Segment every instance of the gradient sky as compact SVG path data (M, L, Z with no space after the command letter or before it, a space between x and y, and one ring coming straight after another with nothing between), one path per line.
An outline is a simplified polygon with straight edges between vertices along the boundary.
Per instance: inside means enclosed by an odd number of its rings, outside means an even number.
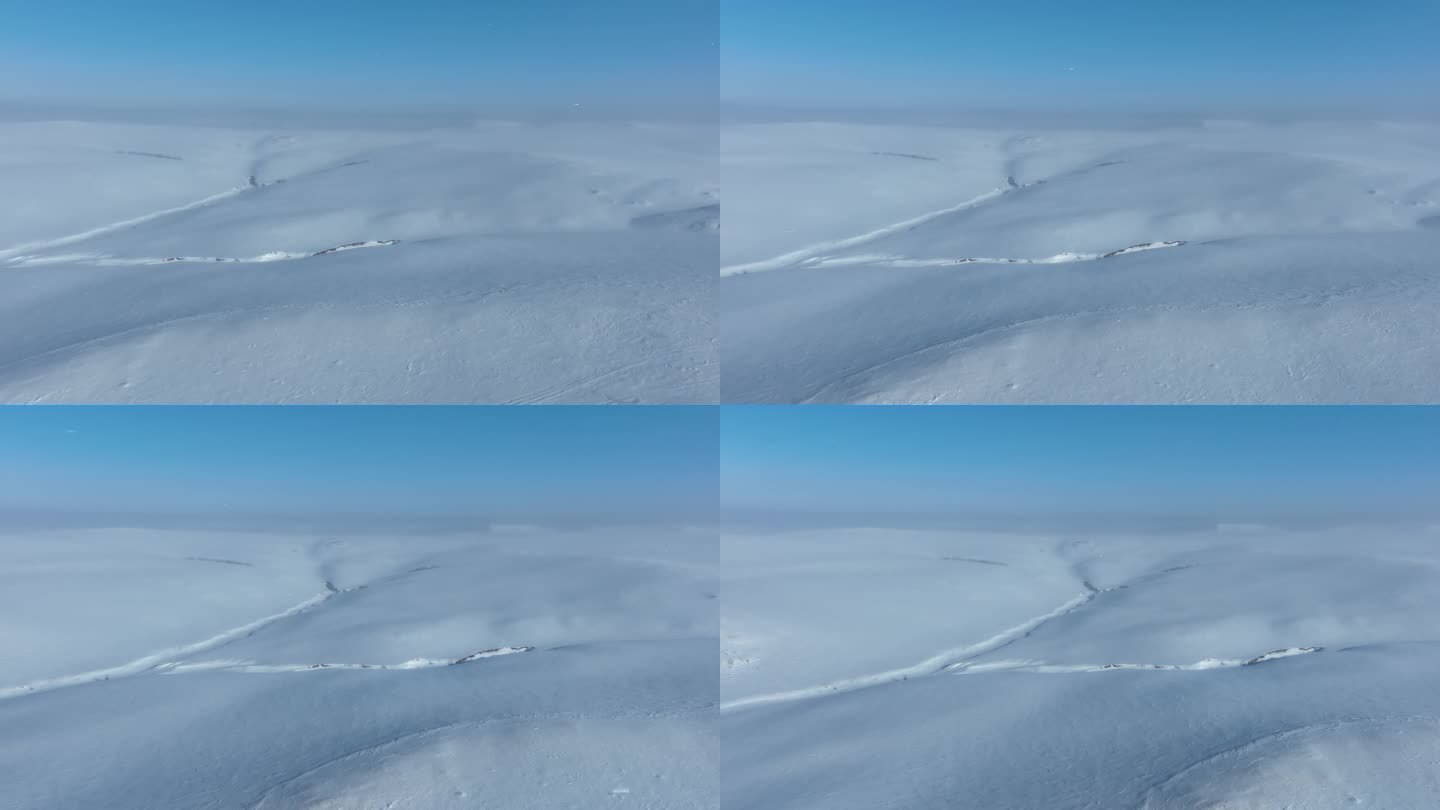
M1266 518L1364 514L1432 519L1440 516L1440 408L1408 407L780 407L727 407L722 414L722 505L728 509L810 513L1083 514L1126 516L1204 516L1236 522Z
M491 108L618 105L651 108L702 101L713 106L717 83L718 7L710 0L371 0L0 0L0 100L51 103L255 105Z
M1405 109L1440 102L1439 2L1432 0L1276 0L1209 0L1189 2L1122 0L723 0L722 98L734 103L857 108L965 104L1006 107L1109 105L1124 107L1199 107L1216 111L1298 106L1337 110L1354 106Z
M686 518L711 515L716 499L717 416L713 409L681 407L608 408L588 407L76 407L0 408L0 509L149 514L247 514L548 517L581 514L639 514Z

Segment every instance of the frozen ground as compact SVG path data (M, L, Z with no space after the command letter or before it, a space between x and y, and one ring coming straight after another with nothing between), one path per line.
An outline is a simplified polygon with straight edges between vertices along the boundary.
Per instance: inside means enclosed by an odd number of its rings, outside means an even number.
M1255 125L1212 121L1191 128L1015 131L819 124L736 124L722 129L722 174L727 196L722 254L721 321L725 402L1407 402L1440 400L1440 326L1432 315L1440 301L1440 127L1392 124Z
M953 808L1085 810L1338 810L1355 807L1419 810L1440 804L1440 691L1433 685L1440 666L1440 532L1433 528L1293 532L1239 527L1207 534L1078 537L877 530L729 534L722 539L721 710L723 801L727 807L797 810Z
M713 402L718 384L712 318L719 221L714 129L699 126L602 124L535 126L500 123L433 131L270 131L129 124L0 122L0 182L7 210L0 227L0 402Z
M6 810L185 808L189 810L532 808L717 808L714 534L687 530L596 530L565 533L517 528L470 536L380 537L253 535L152 530L38 531L0 535L0 781Z

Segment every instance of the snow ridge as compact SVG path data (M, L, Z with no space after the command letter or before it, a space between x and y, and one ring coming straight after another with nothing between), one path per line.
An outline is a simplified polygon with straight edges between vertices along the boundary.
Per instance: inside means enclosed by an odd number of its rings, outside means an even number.
M1049 612L1030 619L976 644L944 651L914 665L802 689L753 696L722 703L720 707L721 711L730 711L762 705L795 701L831 695L937 673L956 667L973 658L1005 647L1029 635L1046 623L1070 613L1091 601L1098 593L1088 591L1075 597Z
M332 598L336 594L326 591L285 610L226 631L194 643L164 649L123 664L113 667L38 681L16 687L0 688L0 700L66 687L82 685L114 678L138 675L170 666L174 660L211 650L250 636L268 626L311 610Z
M801 263L827 252L844 250L925 224L935 219L971 208L1028 186L1018 185L994 190L949 207L933 211L856 236L817 244L768 259L722 267L719 275L726 276L780 269Z

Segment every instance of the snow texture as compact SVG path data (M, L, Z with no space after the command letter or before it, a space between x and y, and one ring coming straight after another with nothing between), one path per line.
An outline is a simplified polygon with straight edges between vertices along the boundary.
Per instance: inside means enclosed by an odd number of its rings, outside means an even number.
M1440 326L1432 315L1439 303L1440 129L1423 125L1333 124L1027 132L815 123L729 125L722 130L722 174L727 192L720 306L724 401L798 403L1078 402L1119 403L1427 402L1440 400Z
M886 530L739 532L723 536L721 719L724 805L778 810L972 807L990 810L1214 810L1337 810L1356 806L1411 810L1434 807L1440 792L1440 693L1432 685L1440 660L1440 549L1436 528L1131 535L1058 536Z
M713 322L719 203L713 131L698 126L481 124L472 129L379 132L319 130L277 132L176 126L59 122L0 124L0 183L8 202L0 236L0 402L514 403L714 402L719 387Z
M0 785L6 810L185 808L191 810L532 808L611 807L692 810L718 809L715 731L715 535L695 529L497 531L473 536L361 537L134 530L31 531L0 536Z

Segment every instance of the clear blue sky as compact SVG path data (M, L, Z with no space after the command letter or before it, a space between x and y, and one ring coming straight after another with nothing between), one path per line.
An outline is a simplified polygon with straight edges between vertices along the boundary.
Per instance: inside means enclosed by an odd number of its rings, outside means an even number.
M725 508L819 513L1092 514L1123 516L1209 516L1237 522L1259 517L1309 517L1377 512L1396 517L1440 517L1440 408L1374 407L806 407L726 407L722 416L722 504Z
M447 107L605 106L652 107L696 103L697 94L712 105L718 80L718 8L713 0L203 0L0 0L0 100L58 103L208 104Z
M1413 106L1420 100L1439 101L1440 67L1440 2L1425 0L947 0L723 0L722 72L724 98L729 102L853 108L917 105L1072 106L1271 107Z
M644 515L686 519L708 517L716 503L718 416L713 409L680 407L155 407L0 407L0 510L123 512L141 514L459 516L541 517L596 514Z

